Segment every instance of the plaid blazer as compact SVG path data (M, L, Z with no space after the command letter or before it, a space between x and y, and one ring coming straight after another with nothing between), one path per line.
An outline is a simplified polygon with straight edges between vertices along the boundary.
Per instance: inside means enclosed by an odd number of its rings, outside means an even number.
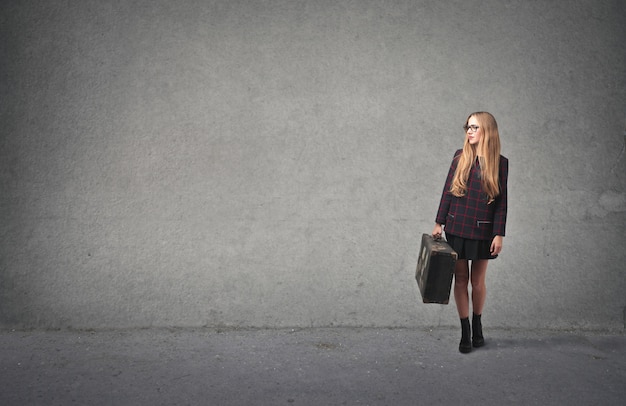
M478 160L472 168L469 176L466 195L460 198L450 194L450 187L458 162L461 151L460 149L455 152L446 180L436 218L436 223L445 225L445 233L469 239L480 240L492 240L495 235L505 236L507 209L507 195L508 159L500 155L499 178L500 194L492 203L488 204L488 197L482 190Z

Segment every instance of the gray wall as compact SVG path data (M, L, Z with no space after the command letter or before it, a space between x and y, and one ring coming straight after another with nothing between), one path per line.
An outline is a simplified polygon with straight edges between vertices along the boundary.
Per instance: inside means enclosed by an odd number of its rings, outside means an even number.
M510 159L509 218L504 253L489 266L486 326L623 330L626 304L625 260L626 180L625 134L626 104L626 10L623 1L408 1L226 1L94 1L3 1L1 4L0 328L99 328L173 326L286 327L341 326L437 327L458 324L455 306L422 305L413 275L421 233L430 231L452 153L463 144L461 126L469 112L490 110L499 121L504 155Z

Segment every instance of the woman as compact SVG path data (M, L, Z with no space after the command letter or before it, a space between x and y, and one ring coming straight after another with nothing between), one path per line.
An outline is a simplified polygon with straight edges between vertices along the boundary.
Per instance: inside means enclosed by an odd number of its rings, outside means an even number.
M464 126L465 138L463 149L456 151L444 187L432 234L436 238L441 238L443 225L447 241L458 254L455 270L454 296L459 316L461 320L462 334L459 351L463 353L470 353L473 347L480 347L484 345L481 318L486 296L485 280L488 261L495 258L501 252L506 223L507 199L508 159L500 155L500 140L496 120L490 113L484 112L471 113ZM469 281L472 287L471 300L473 314L471 328L469 319L470 301L468 290Z

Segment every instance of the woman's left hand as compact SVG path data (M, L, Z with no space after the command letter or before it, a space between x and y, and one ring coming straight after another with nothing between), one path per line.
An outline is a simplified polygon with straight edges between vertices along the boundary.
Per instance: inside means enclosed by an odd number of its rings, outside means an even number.
M490 251L493 256L497 255L501 252L502 248L502 244L503 238L502 236L496 235L493 239L491 244Z

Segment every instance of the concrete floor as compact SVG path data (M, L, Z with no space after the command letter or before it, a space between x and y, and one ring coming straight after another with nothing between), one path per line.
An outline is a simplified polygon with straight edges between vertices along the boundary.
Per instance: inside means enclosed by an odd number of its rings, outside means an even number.
M421 404L472 405L540 404L545 405L623 405L626 398L626 336L622 334L541 331L525 332L504 330L486 331L487 345L466 355L457 351L459 334L456 330L370 329L333 328L296 330L259 330L161 329L114 331L0 332L0 404L5 405L331 405L417 405Z

